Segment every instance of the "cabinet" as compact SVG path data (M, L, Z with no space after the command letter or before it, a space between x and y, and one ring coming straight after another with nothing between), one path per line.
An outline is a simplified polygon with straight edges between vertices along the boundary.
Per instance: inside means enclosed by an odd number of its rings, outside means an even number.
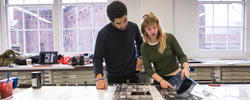
M12 70L14 69L8 70L0 70L0 80L3 79L7 78L7 72L10 72L10 77L18 77L18 84L31 84L31 72L38 71L42 72L41 73L42 79L42 84L46 85L53 84L91 84L95 84L96 82L94 72L92 67L88 67L90 68L77 68L67 69L69 68L63 69L48 69L30 70L17 70L19 69ZM104 70L104 74L106 73ZM105 76L104 77L105 79Z
M213 78L212 78L211 74L214 73L214 68L212 67L190 67L190 78L198 82L199 83L201 83L212 82Z
M10 72L10 77L17 77L18 79L18 84L31 84L31 72L38 71L40 70L32 70L26 71L20 70L22 71L13 70L15 71L11 70L9 71L0 71L0 79L6 79L7 77L7 72ZM42 78L43 76L43 71L41 71L42 73Z
M71 69L69 70L49 70L51 71L50 74L51 78L45 77L47 79L51 79L51 84L94 84L96 83L95 76L93 70L85 70L81 69L75 70L76 69ZM47 83L49 84L48 82L44 82L47 84ZM47 76L49 76L48 74Z
M221 75L222 79L221 81L224 82L250 82L250 67L242 66L238 66L240 67L222 67Z

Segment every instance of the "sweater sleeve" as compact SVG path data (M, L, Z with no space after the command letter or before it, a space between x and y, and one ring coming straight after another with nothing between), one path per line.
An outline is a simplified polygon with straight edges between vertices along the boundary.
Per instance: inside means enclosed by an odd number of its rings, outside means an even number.
M151 78L152 76L155 72L152 68L151 63L151 61L150 61L146 51L145 43L144 42L141 46L141 52L142 56L143 64L146 74L148 74Z
M102 74L103 76L103 61L105 50L105 43L104 38L100 32L99 32L97 37L96 42L94 54L93 59L93 66L95 74L95 76L98 74Z
M141 37L140 31L137 25L136 26L136 31L135 29L136 33L135 39L136 43L137 55L140 56L141 56L141 45L143 42L142 35Z
M187 57L184 53L181 47L176 39L172 34L168 34L168 37L166 38L170 38L174 53L175 53L178 59L181 64L181 65L185 62L187 62Z

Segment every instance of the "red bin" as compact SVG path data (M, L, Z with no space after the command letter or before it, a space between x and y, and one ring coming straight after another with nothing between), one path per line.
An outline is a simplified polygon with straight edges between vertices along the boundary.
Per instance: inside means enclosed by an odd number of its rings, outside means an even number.
M2 98L6 98L7 97L12 96L13 85L13 81L11 80L7 81L0 81L0 90Z

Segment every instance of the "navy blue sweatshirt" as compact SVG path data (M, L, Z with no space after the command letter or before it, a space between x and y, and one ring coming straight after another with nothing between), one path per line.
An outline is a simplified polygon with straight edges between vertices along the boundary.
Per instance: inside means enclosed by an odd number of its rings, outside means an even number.
M125 30L120 30L115 27L110 23L103 27L99 32L96 41L95 50L93 59L94 69L95 75L100 74L104 75L103 74L103 62L105 59L106 66L107 76L121 76L125 75L129 73L135 72L136 68L136 63L137 57L135 56L139 56L141 55L140 46L143 41L138 26L134 23L128 21L128 25L127 25Z

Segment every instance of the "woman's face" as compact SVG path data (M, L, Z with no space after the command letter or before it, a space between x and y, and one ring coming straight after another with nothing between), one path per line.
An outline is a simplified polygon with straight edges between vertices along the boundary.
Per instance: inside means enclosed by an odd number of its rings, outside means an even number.
M156 23L153 24L149 26L145 27L145 30L148 35L150 38L151 39L156 39L158 34L158 27Z

